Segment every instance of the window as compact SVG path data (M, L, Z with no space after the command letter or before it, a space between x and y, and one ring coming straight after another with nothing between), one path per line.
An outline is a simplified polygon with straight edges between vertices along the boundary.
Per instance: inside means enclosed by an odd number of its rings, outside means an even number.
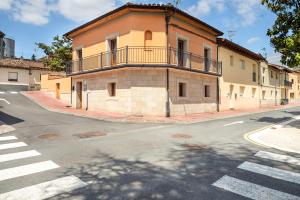
M291 79L292 84L294 84L294 79Z
M256 88L252 88L252 97L254 98L256 95Z
M267 91L262 91L262 99L265 100L266 92Z
M178 93L179 97L186 97L186 83L180 82L178 85Z
M265 77L263 77L263 85L265 82Z
M256 65L253 65L253 71L252 78L253 82L256 82Z
M234 66L234 57L232 56L230 56L230 66Z
M12 81L17 82L18 80L18 73L16 72L9 72L8 75L8 81Z
M147 30L146 32L145 30L144 41L145 39L144 44L146 46L151 46L152 36L152 32L149 30Z
M240 96L243 97L245 92L245 87L244 86L240 86Z
M271 71L271 78L273 78L273 71Z
M204 57L205 61L204 66L205 64L205 71L210 71L211 61L211 49L206 47L204 49Z
M209 85L205 85L205 89L204 87L205 91L205 97L210 97L210 86Z
M265 68L263 68L263 73L265 73Z
M244 60L240 60L240 65L241 69L245 69L245 61Z
M108 88L109 96L113 97L116 96L116 84L117 83L113 82L108 84Z
M278 73L276 73L276 81L278 78Z

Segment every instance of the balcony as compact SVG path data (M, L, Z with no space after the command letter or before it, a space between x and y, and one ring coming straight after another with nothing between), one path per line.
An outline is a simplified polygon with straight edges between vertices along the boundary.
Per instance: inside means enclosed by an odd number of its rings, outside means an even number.
M287 87L292 87L293 83L292 81L284 80L284 86Z
M109 52L103 52L99 54L83 58L79 60L75 60L67 64L67 75L73 75L117 68L126 67L169 67L178 69L182 69L192 71L214 75L221 75L222 71L222 63L205 57L188 52L181 52L177 50L172 48L158 47L126 47L120 48L115 51Z

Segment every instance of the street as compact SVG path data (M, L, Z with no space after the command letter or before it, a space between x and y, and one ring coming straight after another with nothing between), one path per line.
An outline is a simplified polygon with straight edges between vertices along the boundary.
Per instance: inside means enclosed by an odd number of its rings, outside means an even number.
M242 199L300 199L300 154L290 153L257 145L248 141L243 137L248 133L275 124L289 120L300 114L299 107L237 117L187 124L170 124L109 122L50 112L42 108L19 93L7 93L0 93L0 99L6 99L0 102L0 120L17 130L0 135L0 199L110 199L202 199L206 200L215 199L225 200Z

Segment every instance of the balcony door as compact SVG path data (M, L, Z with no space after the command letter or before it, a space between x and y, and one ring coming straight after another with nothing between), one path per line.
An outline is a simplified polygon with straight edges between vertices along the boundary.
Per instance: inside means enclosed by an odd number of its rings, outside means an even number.
M117 39L113 39L109 40L110 56L110 61L111 65L115 65L117 60Z
M178 48L178 66L183 67L184 65L184 54L186 42L184 40L178 39L178 46L177 44Z
M204 63L205 71L210 71L211 63L211 49L209 48L204 48Z
M82 58L83 58L82 49L78 49L80 50L77 50L78 64L78 71L82 71L83 67L83 63Z

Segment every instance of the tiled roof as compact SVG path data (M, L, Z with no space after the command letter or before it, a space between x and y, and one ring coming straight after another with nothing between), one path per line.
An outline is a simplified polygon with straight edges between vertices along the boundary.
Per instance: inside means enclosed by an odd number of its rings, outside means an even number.
M218 45L223 46L236 52L243 55L251 58L255 60L262 61L266 59L260 54L254 52L233 42L227 39L223 38L218 38L217 41L218 41Z
M50 70L47 66L46 68L42 62L27 60L27 59L9 58L3 58L5 59L0 59L0 67L12 68L27 69L39 69Z
M171 11L175 12L192 20L196 22L205 26L211 30L217 33L218 37L219 36L223 35L223 32L204 22L195 17L194 17L187 13L175 7L171 4L142 4L130 3L131 2L128 3L97 18L78 27L63 35L67 37L70 35L70 34L88 26L104 18L114 14L125 9L129 8L148 9L152 9L166 11L167 9Z

